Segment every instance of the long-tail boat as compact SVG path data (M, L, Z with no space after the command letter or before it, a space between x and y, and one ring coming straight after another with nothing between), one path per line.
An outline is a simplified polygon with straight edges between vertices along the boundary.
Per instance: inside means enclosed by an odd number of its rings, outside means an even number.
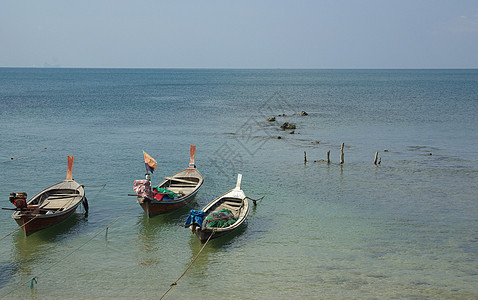
M207 240L216 238L224 235L238 228L246 219L249 213L250 208L248 200L241 187L242 174L238 174L236 187L228 192L218 197L205 206L202 210L191 210L190 215L187 220L185 226L190 227L193 233L200 239L201 243L205 243Z
M66 179L51 186L39 192L27 201L26 193L10 193L10 202L16 206L15 212L12 215L12 217L24 231L28 235L40 230L62 222L73 214L79 205L83 203L86 213L88 210L88 204L83 185L78 184L72 177L72 173L74 160L74 156L68 156L68 166Z
M196 146L192 145L190 148L190 162L187 168L169 177L165 177L163 181L155 187L151 188L151 184L149 172L146 175L146 180L134 180L134 187L137 197L137 201L150 218L159 214L167 213L185 206L193 200L201 187L204 181L203 177L196 168L195 162L195 156ZM150 156L145 153L146 170L151 170L155 169L156 163Z

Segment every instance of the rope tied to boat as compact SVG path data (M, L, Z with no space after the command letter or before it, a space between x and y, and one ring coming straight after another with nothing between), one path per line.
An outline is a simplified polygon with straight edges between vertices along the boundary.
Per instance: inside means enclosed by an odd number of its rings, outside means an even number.
M179 277L175 282L171 283L169 288L160 298L160 300L164 298L169 291L175 286L176 286L178 281L184 276L189 269L199 256L203 250L214 234L217 229L218 228L214 228L207 240L194 258L185 270Z
M31 279L31 284L30 286L32 290L33 288L33 282L37 283L38 276L43 274L48 271L55 266L66 259L68 257L74 253L79 250L94 239L95 238L101 233L106 230L112 225L117 222L120 218L124 217L135 205L136 207L136 203L135 203L129 207L123 214L119 216L111 222L103 229L99 231L95 234L89 239L78 247L74 249L62 258L41 272Z
M253 201L253 204L256 205L256 202L261 200L266 196L263 196L257 199L249 198L251 197L246 196L245 198Z
M136 206L136 203L134 203L124 211L124 213L117 217L104 228L100 230L85 242L76 248L74 249L63 257L50 265L50 266L43 270L30 280L30 288L32 289L34 288L34 284L38 284L37 280L39 276L45 273L60 263L66 260L67 257L71 256L71 255L79 250L94 239L95 238L104 231L106 230L120 219L126 215L130 210ZM28 224L28 222L21 226L20 226L11 233L7 235L7 236L18 230L27 224ZM6 296L13 292L15 290L11 290L10 292L4 295L2 295L2 297ZM33 220L33 218L29 221L29 222Z
M0 241L11 235L20 229L21 229L29 223L31 222L39 216L37 215L31 219L20 226L19 226L15 229L1 238L0 237Z

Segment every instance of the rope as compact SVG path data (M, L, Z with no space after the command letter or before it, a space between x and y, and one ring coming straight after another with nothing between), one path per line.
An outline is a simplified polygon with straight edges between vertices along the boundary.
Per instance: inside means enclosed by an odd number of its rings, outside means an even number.
M43 274L45 273L74 253L79 250L94 239L95 238L104 231L106 230L115 223L121 218L125 216L131 209L137 205L138 204L134 203L132 205L125 210L123 214L119 216L107 225L106 227L99 231L84 243L75 249L73 250L55 263L54 263L39 273L30 280L30 286L32 290L34 286L34 283L37 284L38 277ZM28 224L28 222L23 225L19 227L9 234L7 236L11 234L19 229L23 226L27 224ZM2 296L7 296L15 290L13 290L8 293ZM32 218L29 222L33 220L35 218Z
M198 253L189 265L177 280L171 284L169 288L160 298L160 300L164 298L169 291L175 286L176 286L178 281L182 278L189 269L199 256L211 238L214 234L216 230L217 229L213 229L213 231Z
M17 228L6 235L4 237L0 238L0 241L14 233L25 226L32 221L38 217L38 215L34 217L27 222L22 225L17 227Z
M73 250L55 263L50 266L39 273L30 280L30 286L33 290L33 282L37 284L38 277L43 274L45 273L61 262L65 260L66 258L74 253L79 250L95 238L101 233L107 229L121 218L135 206L136 206L136 203L135 203L129 207L125 212L107 225L106 227L95 234L89 239L84 243L75 249ZM3 296L6 296L13 292L15 290L13 290L8 293Z
M265 196L263 196L257 199L254 199L246 196L246 199L249 199L253 201L258 201L262 200Z
M135 203L129 207L123 214L119 216L105 227L105 228L101 230L95 234L88 240L77 248L73 250L61 259L57 261L58 262L52 265L48 268L39 273L36 277L37 279L39 275L40 275L51 269L52 267L56 265L60 262L65 260L66 258L74 253L80 249L87 244L101 233L106 230L112 225L125 215L129 210L135 206L136 206L136 203Z

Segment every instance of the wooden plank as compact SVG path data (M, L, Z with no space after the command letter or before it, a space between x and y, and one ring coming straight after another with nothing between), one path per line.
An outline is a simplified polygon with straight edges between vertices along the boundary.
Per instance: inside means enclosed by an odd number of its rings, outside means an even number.
M68 162L67 173L66 180L72 180L72 175L74 160L74 156L68 156Z
M167 180L176 181L186 183L190 183L196 185L197 183L198 182L186 180L172 177L163 177Z
M190 148L190 161L189 166L190 168L195 166L195 157L196 147L195 145L191 145Z

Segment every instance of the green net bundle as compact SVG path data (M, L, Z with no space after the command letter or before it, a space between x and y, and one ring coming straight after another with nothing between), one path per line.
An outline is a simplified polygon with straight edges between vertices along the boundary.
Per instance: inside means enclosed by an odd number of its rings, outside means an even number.
M153 188L153 192L156 191L156 192L161 194L165 194L170 198L174 198L179 197L179 195L165 188L162 188L158 186L157 186Z
M230 226L236 222L237 221L234 217L234 215L230 210L226 209L222 209L222 210L209 214L206 218L206 227L213 227L222 228Z

